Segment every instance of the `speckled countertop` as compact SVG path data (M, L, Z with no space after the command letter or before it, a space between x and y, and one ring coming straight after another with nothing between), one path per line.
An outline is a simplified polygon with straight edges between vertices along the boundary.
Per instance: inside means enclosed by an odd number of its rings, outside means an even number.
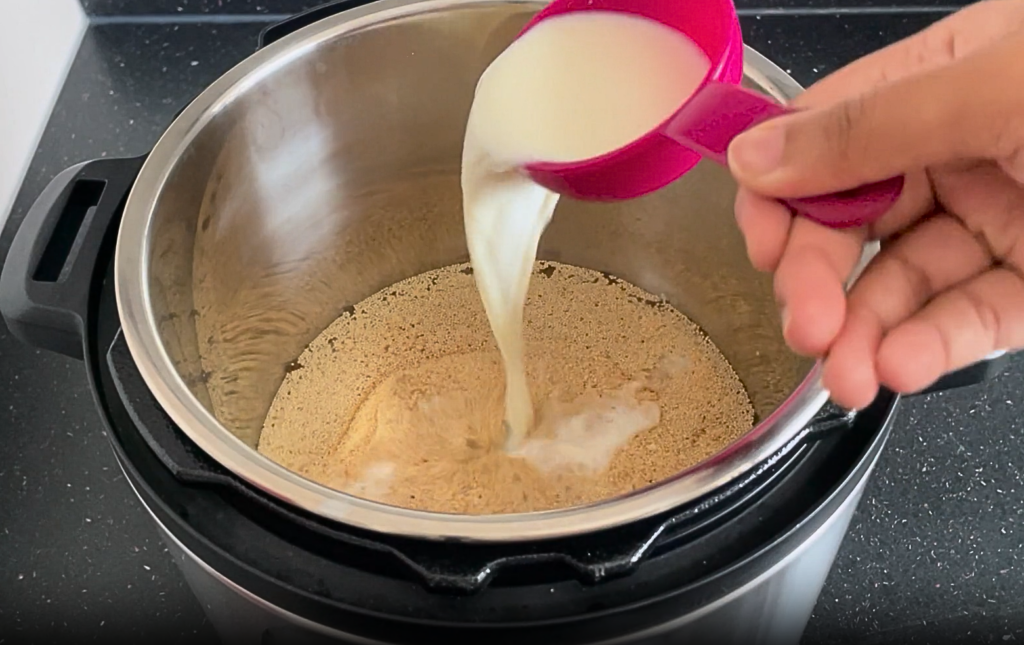
M911 643L1024 641L1024 387L1024 361L1018 359L1000 379L985 386L905 402L896 428L865 496L806 635L806 642ZM164 550L153 525L124 482L104 437L81 364L19 345L0 322L0 616L0 642L107 642L122 636L152 642L209 642L213 631ZM6 256L13 230L46 182L67 165L95 157L138 154L147 151L178 109L227 68L254 50L256 35L265 22L234 22L223 17L212 23L194 17L179 23L117 20L93 26L87 34L0 242L0 259ZM743 18L747 41L807 84L854 58L909 34L945 14L909 7L902 12L840 13L805 11L795 15L747 12Z

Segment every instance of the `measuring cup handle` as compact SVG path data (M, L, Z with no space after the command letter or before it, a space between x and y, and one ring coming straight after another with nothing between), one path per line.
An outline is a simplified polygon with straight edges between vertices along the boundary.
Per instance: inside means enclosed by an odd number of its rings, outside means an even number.
M729 83L709 82L687 101L665 128L665 134L704 157L727 167L727 149L732 140L741 133L772 118L792 113L790 109L775 102L766 96ZM832 228L843 228L867 225L874 222L889 210L902 193L904 178L899 176L848 190L825 195L780 200L797 214Z
M882 181L864 185L844 191L813 197L780 200L797 214L831 228L839 229L871 225L892 208L902 193L904 185L904 176L897 176Z

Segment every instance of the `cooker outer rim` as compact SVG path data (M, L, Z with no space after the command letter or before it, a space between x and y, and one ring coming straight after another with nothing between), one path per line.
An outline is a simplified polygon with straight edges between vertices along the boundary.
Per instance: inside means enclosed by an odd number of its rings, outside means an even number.
M740 477L792 442L825 404L829 396L821 383L821 364L816 363L800 385L771 415L726 449L671 478L633 493L586 506L535 513L483 516L459 516L391 507L336 491L306 479L252 449L224 428L188 389L163 348L149 301L149 237L154 208L171 168L191 140L222 104L257 80L260 74L314 47L317 43L382 22L428 11L510 3L542 7L542 3L523 0L380 0L319 21L288 35L247 58L207 88L173 122L150 153L129 196L119 230L115 259L115 286L125 340L146 383L161 406L189 438L207 454L248 483L302 509L325 518L375 531L424 539L498 543L528 539L568 537L616 526L659 514L707 494ZM781 100L787 100L802 91L795 81L766 58L745 47L745 73ZM862 267L877 250L877 244L865 246Z

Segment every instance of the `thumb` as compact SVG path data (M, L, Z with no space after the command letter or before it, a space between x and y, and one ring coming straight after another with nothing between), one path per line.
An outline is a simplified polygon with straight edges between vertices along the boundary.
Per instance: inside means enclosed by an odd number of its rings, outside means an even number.
M814 109L770 120L738 136L729 147L729 165L738 182L757 193L779 197L797 197L843 190L944 162L968 158L1003 159L1017 152L1024 136L1024 66L1018 63L1024 52L1024 34L1017 34L945 66L884 85L869 93L819 109Z

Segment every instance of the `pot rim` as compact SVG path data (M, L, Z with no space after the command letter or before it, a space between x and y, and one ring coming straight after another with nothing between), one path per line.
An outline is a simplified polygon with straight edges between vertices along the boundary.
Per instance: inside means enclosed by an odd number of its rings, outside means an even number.
M821 383L821 363L816 363L796 390L768 417L720 453L661 482L615 498L583 506L539 512L480 516L447 514L406 509L370 501L323 486L277 464L230 433L192 393L175 368L162 343L150 303L151 228L155 205L174 165L200 131L227 104L256 84L264 75L315 48L318 44L396 19L424 13L477 6L518 4L542 7L544 2L529 0L380 0L310 24L249 56L205 89L170 125L149 154L127 200L119 230L115 258L115 288L124 337L141 374L158 403L188 438L220 464L249 484L285 502L322 517L372 531L427 539L502 542L565 537L610 528L665 512L706 495L741 476L791 444L830 396ZM781 69L745 45L744 74L779 100L790 100L803 89ZM877 250L866 246L862 266Z

